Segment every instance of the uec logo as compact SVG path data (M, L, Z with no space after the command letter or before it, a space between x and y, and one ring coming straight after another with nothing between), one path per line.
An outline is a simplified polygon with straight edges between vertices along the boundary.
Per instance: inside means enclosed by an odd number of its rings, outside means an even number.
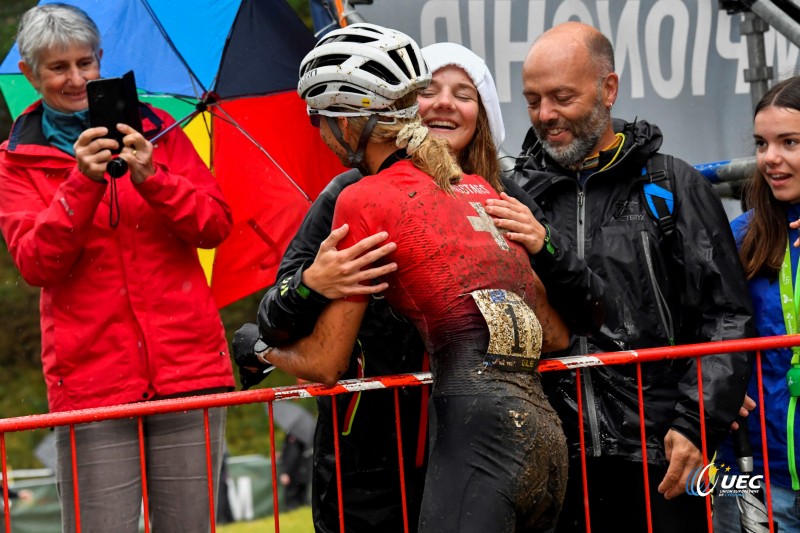
M695 496L705 497L712 493L719 478L712 484L708 479L708 471L715 466L713 462L700 469L699 467L692 470L690 475L687 479L686 484L686 493Z
M694 496L705 497L712 493L717 486L720 488L719 495L740 495L746 493L757 493L760 489L762 485L763 475L757 475L753 476L748 474L722 474L721 468L717 471L717 475L713 483L709 481L709 472L715 464L711 463L702 468L696 468L692 470L686 482L686 493Z

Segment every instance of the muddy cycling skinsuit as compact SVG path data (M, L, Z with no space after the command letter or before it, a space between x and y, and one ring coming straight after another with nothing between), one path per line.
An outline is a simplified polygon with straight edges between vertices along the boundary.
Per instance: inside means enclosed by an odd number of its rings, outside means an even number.
M433 376L431 446L420 520L419 532L540 531L555 525L566 483L566 445L559 421L543 394L534 366L541 347L541 326L532 311L535 297L534 278L525 249L506 240L483 209L487 199L499 197L480 176L464 176L451 195L438 188L430 177L406 161L399 161L345 189L337 201L333 228L348 222L350 230L341 249L384 229L398 246L385 260L397 262L398 270L384 279L391 285L384 295L393 308L411 320L420 333L431 356Z

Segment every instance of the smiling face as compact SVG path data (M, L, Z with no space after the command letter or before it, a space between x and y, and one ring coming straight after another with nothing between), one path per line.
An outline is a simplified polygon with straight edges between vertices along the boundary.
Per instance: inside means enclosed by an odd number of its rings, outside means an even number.
M754 138L756 149L757 168L777 200L792 203L800 203L800 111L784 107L770 106L761 109L756 115L754 121Z
M527 102L530 120L545 149L558 163L567 168L573 168L589 156L613 142L614 134L610 120L610 108L616 98L618 78L613 72L601 77L586 45L583 33L588 30L571 25L547 31L532 47L523 65L523 92Z
M99 66L99 60L91 46L87 45L72 45L64 48L53 47L42 50L39 55L38 71L34 73L28 63L20 62L19 67L28 80L41 95L43 99L51 108L64 113L74 113L88 108L88 102L86 88L86 82L100 77Z
M431 85L418 94L419 111L424 125L429 128L431 133L448 141L452 149L457 155L472 142L476 128L479 110L479 96L476 88L471 79L463 69L453 65L449 65L441 68L433 73Z

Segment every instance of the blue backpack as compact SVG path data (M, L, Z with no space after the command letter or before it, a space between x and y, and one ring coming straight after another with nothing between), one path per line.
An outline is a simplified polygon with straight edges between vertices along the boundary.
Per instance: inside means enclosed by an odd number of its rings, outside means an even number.
M650 179L643 187L644 204L646 209L651 217L656 220L664 236L669 238L673 233L675 228L673 183L673 156L656 153L648 160L646 165L642 170L642 176L646 176Z

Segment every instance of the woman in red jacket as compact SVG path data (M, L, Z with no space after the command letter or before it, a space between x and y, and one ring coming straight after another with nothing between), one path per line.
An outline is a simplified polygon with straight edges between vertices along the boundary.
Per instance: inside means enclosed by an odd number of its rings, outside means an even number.
M105 128L87 128L87 81L99 78L101 52L98 28L83 11L65 4L35 6L22 17L17 40L21 55L20 70L43 97L17 118L8 140L0 146L0 228L16 265L25 281L41 288L42 363L52 412L230 390L234 384L222 325L195 250L218 246L230 232L231 214L217 184L180 128L174 128L153 144L147 140L174 122L165 112L141 105L143 133L121 124L122 145L105 137ZM148 490L153 531L204 531L209 529L208 496L202 412L149 416L144 419ZM136 420L114 420L75 427L82 531L137 532L142 493ZM76 522L68 427L56 428L59 463L57 476L65 531L73 531ZM209 411L213 462L217 473L224 439L225 410ZM114 181L104 172L112 151L118 149L130 172Z

